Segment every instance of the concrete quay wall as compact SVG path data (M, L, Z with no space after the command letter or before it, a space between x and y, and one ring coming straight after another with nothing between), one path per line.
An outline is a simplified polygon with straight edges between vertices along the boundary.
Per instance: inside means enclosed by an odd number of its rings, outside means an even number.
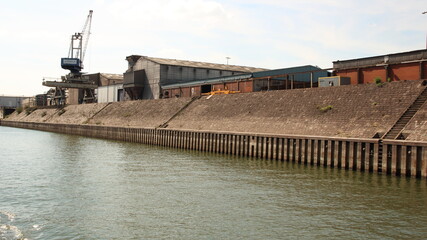
M302 164L312 165L366 172L382 173L400 176L409 176L427 179L427 142L412 142L406 141L370 139L288 135L254 134L233 132L205 131L174 129L116 127L70 124L44 123L13 121L0 121L0 126L4 126L40 130L68 134L146 144L177 148L194 150L233 155L294 162Z
M54 123L83 124L106 126L153 128L161 126L166 128L211 131L244 132L249 133L298 135L311 135L333 137L366 138L373 138L378 132L380 136L391 128L405 111L414 101L424 88L421 81L414 80L386 83L380 86L370 84L324 88L304 89L221 95L216 95L209 97L204 96L199 99L181 98L94 104L76 105L67 106L63 109L38 109L29 113L12 114L5 120L14 121ZM427 104L425 103L404 129L408 140L415 141L427 141Z

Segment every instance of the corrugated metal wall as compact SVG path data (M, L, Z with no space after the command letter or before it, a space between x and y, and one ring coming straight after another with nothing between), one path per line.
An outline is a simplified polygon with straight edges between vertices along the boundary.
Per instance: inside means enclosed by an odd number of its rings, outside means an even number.
M123 89L123 84L116 84L118 85L103 86L98 88L97 92L98 102L99 103L113 102L117 102L119 98L119 90L122 89Z
M29 97L22 97L4 96L0 96L0 107L4 107L13 108L19 107L21 104L22 100L27 98Z
M140 59L136 64L134 67L134 71L139 70L145 69L146 78L144 80L144 84L143 99L158 99L160 95L160 64L155 63L151 61L149 61L145 59Z
M241 73L242 72L237 72L221 70L217 70L201 68L185 67L175 66L161 65L161 85L165 85L177 83L181 83L190 82L195 80L199 80L219 77L228 76Z

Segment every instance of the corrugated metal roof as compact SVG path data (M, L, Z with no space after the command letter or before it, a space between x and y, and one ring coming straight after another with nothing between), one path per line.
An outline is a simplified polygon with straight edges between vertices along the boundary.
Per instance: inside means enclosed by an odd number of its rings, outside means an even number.
M312 71L320 71L323 69L314 66L308 65L304 66L302 66L287 68L272 70L265 71L253 73L253 77L256 78L267 77L271 76L284 75L299 73L308 73Z
M356 68L361 67L366 67L380 65L392 64L396 64L404 62L427 60L427 50L414 50L416 51L403 52L377 56L367 57L355 59L333 61L333 67L335 70L344 69Z
M299 81L310 81L310 72L313 72L314 82L320 77L324 77L328 76L328 72L317 67L309 65L305 65L307 66L303 66L287 68L257 72L249 74L244 74L229 76L214 78L188 82L165 85L162 86L163 89L169 89L181 87L198 86L198 85L211 84L241 80L252 78L261 78L280 75L291 75L295 73L294 80Z
M105 73L101 73L99 74L106 78L112 80L123 80L123 74L113 74Z
M172 59L160 58L150 57L144 56L140 56L140 60L142 58L164 65L179 66L187 67L200 68L210 69L221 70L239 72L251 73L255 72L268 70L269 69L251 67L245 66L239 66L233 65L221 64L202 62L183 60ZM133 55L129 57L135 57L138 55Z

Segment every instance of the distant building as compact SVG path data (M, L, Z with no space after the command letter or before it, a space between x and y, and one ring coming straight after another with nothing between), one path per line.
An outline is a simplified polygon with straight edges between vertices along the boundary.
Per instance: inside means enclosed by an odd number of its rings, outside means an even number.
M128 69L124 74L124 80L123 87L131 100L140 99L156 99L161 98L162 92L161 87L165 85L171 84L186 83L199 80L220 77L224 77L256 72L263 71L267 69L231 65L200 62L181 60L158 58L149 57L137 55L132 55L125 58L128 62Z
M383 82L388 81L427 79L427 50L418 50L413 51L377 56L347 60L342 60L333 62L333 72L335 76L349 77L352 85L353 84L373 83L376 78L380 78Z
M19 96L0 96L0 107L7 108L16 108L22 106L23 101L31 97Z
M25 103L31 97L17 96L0 96L0 118L4 118L4 116L9 114L13 112L19 107L23 107L23 103Z

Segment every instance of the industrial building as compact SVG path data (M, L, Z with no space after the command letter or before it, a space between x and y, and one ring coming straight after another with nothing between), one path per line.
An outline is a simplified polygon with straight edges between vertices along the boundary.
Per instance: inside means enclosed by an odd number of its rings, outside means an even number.
M361 84L374 82L374 79L379 78L383 81L416 80L427 78L427 50L417 50L413 51L370 57L348 60L342 60L333 62L333 74L336 76L349 77L352 84Z
M98 87L97 92L97 101L98 103L102 103L115 102L124 101L126 96L124 91L123 88L123 83L118 83L116 84L111 84L104 86L102 86Z
M108 96L113 96L114 94L118 96L120 93L116 92L112 93L108 92L105 92L105 86L114 86L118 85L123 84L123 75L121 74L93 73L95 74L85 74L84 76L88 78L88 82L95 86L98 88L96 98L101 99L108 102L110 100ZM84 92L86 90L83 88L74 88L72 83L69 84L67 104L73 105L78 104L85 102L85 97L88 94ZM113 87L109 87L109 91L112 91ZM113 101L118 101L120 99L116 99ZM120 89L118 88L115 90L120 91Z
M372 83L379 78L383 81L414 80L427 79L427 49L356 59L334 61L332 72L310 65L272 70L261 68L171 59L134 55L127 56L128 68L124 74L112 74L98 73L81 75L86 80L83 87L80 83L70 82L49 82L50 86L55 86L62 92L61 88L67 89L67 104L78 104L96 101L100 103L129 100L200 96L204 94L221 93L239 93L302 88L341 86L340 85Z
M297 67L262 71L244 74L220 77L182 83L169 84L161 86L162 90L162 94L164 98L173 97L189 97L218 92L237 92L241 93L252 92L276 90L280 90L317 87L319 78L324 77L328 77L331 73L314 66L309 65Z
M22 106L22 103L30 97L20 96L0 96L0 119L9 114L15 111L17 108Z
M162 86L170 84L185 83L193 81L201 80L219 77L224 77L257 72L266 70L267 69L250 67L210 63L171 59L158 58L136 55L132 55L125 58L128 62L128 68L124 75L124 80L123 87L130 99L130 100L143 99L158 99L162 97Z

